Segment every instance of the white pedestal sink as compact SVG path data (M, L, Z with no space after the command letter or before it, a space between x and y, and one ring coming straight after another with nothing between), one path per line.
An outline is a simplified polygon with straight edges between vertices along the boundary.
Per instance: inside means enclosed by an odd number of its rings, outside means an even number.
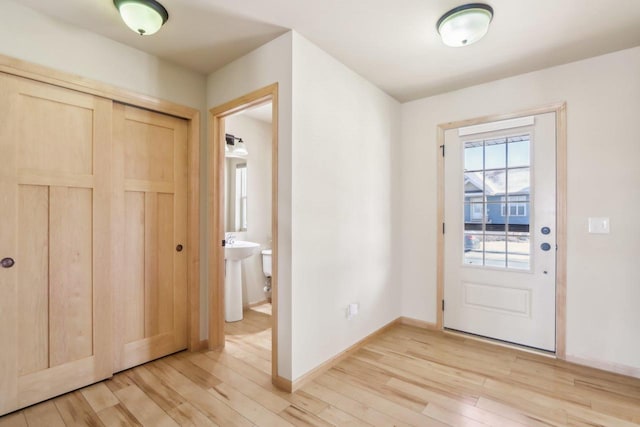
M242 275L241 264L242 260L256 254L260 249L260 244L247 241L235 241L234 243L225 245L225 319L228 323L243 320L242 287Z

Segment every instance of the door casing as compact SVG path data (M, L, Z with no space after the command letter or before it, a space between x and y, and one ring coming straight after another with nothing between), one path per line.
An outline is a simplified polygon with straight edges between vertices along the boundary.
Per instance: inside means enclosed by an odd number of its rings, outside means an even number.
M556 224L557 229L556 278L556 357L560 359L566 359L566 213L566 183L567 179L566 154L566 103L558 103L511 113L481 117L460 121L444 123L437 126L436 148L438 153L437 158L437 219L436 223L437 249L437 268L436 329L443 330L444 266L444 166L444 140L446 130L496 121L553 112L556 113Z
M224 248L221 243L225 236L224 223L224 184L225 136L224 118L240 111L271 101L272 105L272 278L272 381L275 385L287 389L287 381L278 376L278 216L278 84L274 83L209 110L208 181L212 186L208 191L208 222L209 226L208 241L210 245L209 256L209 329L208 342L210 350L224 347L225 343L224 324Z

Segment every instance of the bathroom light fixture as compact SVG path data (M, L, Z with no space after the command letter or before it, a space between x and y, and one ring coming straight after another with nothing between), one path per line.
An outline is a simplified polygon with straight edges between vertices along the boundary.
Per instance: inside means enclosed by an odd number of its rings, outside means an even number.
M487 32L491 21L493 17L493 8L487 4L479 3L470 3L454 8L443 15L438 21L436 26L437 30L441 37L443 43L448 46L455 47L467 46L480 40Z
M118 10L123 20L128 27L135 32L141 35L150 35L156 33L168 19L168 12L160 3L155 0L114 0L114 4Z
M248 155L248 151L243 139L230 134L225 134L225 157L245 157Z
M245 144L242 139L243 138L238 138L233 151L235 155L246 156L248 155L248 151Z

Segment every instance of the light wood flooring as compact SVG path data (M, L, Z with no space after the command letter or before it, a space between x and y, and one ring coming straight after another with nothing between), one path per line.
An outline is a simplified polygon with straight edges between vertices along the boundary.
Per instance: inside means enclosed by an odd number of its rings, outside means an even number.
M640 425L640 380L578 366L537 355L470 340L463 337L398 325L380 335L356 353L293 394L282 392L272 386L270 376L270 352L269 305L264 305L246 312L244 321L226 325L227 345L223 351L183 352L117 374L113 378L0 418L0 427L14 426L131 425L158 426L194 425L247 426L331 425L416 426L623 426Z

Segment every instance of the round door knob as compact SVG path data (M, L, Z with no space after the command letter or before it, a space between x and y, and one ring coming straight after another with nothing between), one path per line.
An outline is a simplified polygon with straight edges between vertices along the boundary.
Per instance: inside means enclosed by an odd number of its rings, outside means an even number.
M176 251L178 252L182 252L183 248L183 245L182 244L178 244L176 247Z
M0 261L0 265L4 268L11 268L15 263L14 259L7 257L8 258L4 258Z
M551 245L548 243L542 243L541 246L540 246L543 251L549 251L551 249Z
M541 229L541 233L544 235L546 235L550 234L551 231L549 227L542 227Z

